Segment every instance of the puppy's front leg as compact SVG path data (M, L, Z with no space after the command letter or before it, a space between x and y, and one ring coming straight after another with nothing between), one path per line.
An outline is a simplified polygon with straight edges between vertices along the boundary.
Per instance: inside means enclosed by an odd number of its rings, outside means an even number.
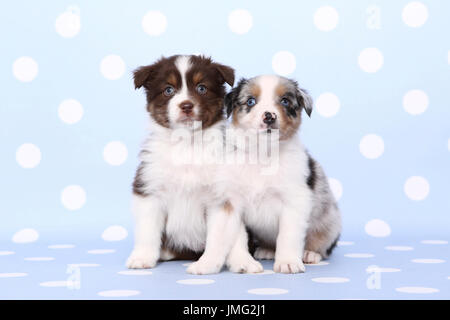
M240 224L240 228L235 242L227 258L227 266L231 272L240 273L258 273L264 271L263 267L260 262L256 261L249 252L248 247L248 235L243 222L241 220Z
M295 207L289 206L291 207L285 207L279 219L279 228L276 245L274 269L275 272L284 273L297 273L304 272L305 268L302 260L304 244L304 240L307 228L307 220L309 212L304 210L310 210L309 206Z
M236 239L239 229L241 216L239 211L228 201L223 204L209 208L207 214L207 236L205 250L199 260L193 263L188 267L187 272L193 274L206 274L219 273L230 250Z
M127 261L126 266L132 269L151 268L155 266L160 256L161 244L161 238L164 227L165 216L158 199L150 195L150 196L143 197L138 195L133 195L133 202L132 209L135 219L135 240L134 249Z

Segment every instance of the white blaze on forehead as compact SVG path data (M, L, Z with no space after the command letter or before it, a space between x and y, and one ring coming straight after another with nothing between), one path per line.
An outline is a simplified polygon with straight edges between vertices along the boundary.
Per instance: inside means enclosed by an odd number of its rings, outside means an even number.
M181 75L182 79L182 88L186 88L186 75L187 71L191 68L192 65L190 60L190 56L180 56L176 58L175 65L179 71Z
M175 65L179 72L181 76L181 80L182 82L180 88L176 91L175 95L171 98L169 102L168 107L169 118L171 123L176 122L176 121L180 114L181 110L179 107L180 103L187 100L190 100L187 84L186 75L192 66L192 64L190 60L190 56L186 56L182 55L182 56L177 57L175 61ZM196 109L194 106L194 113L196 113Z
M183 101L189 98L188 93L187 83L186 76L187 73L192 66L189 56L181 56L176 59L175 64L181 75L182 84L180 90L180 91L176 93L181 96L183 96L186 98Z
M270 112L274 112L278 114L278 109L275 107L277 98L276 89L280 83L280 77L273 75L264 75L255 79L255 83L259 86L260 92L259 98L258 98L257 103L258 109L260 107L262 112L268 111Z

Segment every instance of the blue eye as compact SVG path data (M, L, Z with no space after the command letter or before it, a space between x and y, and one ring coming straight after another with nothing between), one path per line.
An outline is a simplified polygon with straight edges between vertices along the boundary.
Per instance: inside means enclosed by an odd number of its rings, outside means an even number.
M175 89L173 87L169 86L165 88L164 91L164 95L169 96L173 95L175 93Z
M254 98L249 98L247 101L247 106L252 107L252 106L256 105L256 99Z
M287 107L291 106L290 105L290 101L286 98L282 98L280 102L282 106Z
M198 85L196 89L199 94L205 94L207 91L207 89L205 85L200 85L202 84Z

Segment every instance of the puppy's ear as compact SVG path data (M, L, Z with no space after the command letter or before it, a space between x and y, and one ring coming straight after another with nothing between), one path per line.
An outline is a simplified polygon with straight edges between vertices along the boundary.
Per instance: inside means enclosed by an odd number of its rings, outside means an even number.
M134 72L134 81L135 89L139 89L143 86L147 88L148 89L145 85L150 78L155 74L156 70L156 66L154 63L153 65L138 67Z
M312 98L307 91L298 87L297 88L296 97L298 105L305 110L306 114L310 117L312 112L313 106L313 100Z
M235 77L235 72L233 68L220 64L217 63L213 63L213 65L220 74L222 76L223 82L224 82L228 83L231 87L234 85Z
M227 118L229 118L234 108L234 92L232 92L236 89L233 89L233 90L225 95L224 102L225 107L227 116Z
M237 86L230 91L225 97L224 102L227 114L227 119L231 115L234 109L238 106L239 102L239 96L242 89L244 85L248 84L248 80L244 78L241 78Z

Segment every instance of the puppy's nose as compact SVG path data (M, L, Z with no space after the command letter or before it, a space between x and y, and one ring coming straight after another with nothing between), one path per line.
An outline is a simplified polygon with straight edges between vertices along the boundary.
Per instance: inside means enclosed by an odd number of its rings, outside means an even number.
M263 122L268 125L272 125L276 120L277 116L275 113L267 112L264 113Z
M180 103L180 107L184 113L189 114L192 112L194 106L192 102L190 101L184 101Z

